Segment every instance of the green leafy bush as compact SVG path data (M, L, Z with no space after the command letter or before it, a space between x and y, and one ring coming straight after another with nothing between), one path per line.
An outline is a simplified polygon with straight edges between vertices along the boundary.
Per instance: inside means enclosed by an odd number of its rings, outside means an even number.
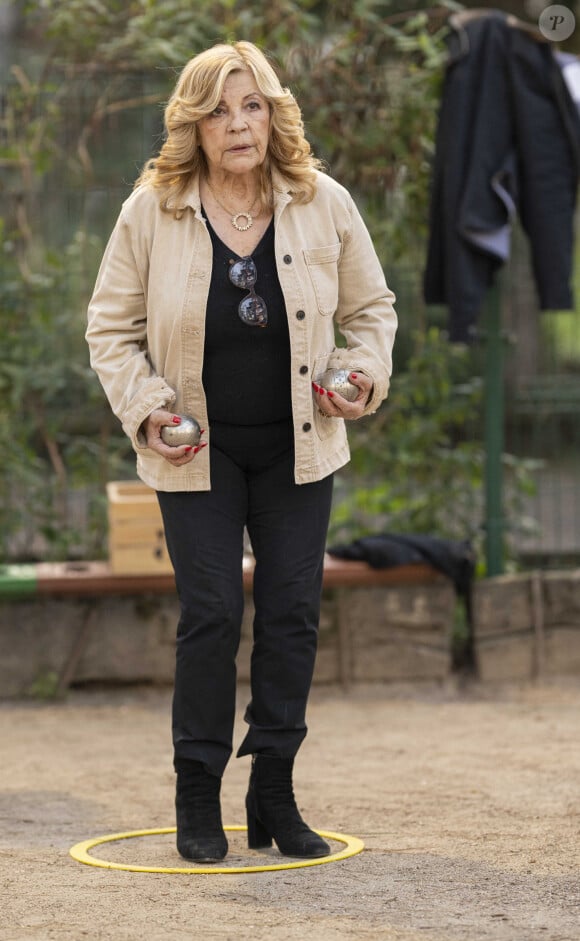
M99 556L106 551L105 481L134 474L133 456L90 368L84 339L85 313L105 238L141 164L156 147L163 102L173 86L177 69L199 50L222 39L245 38L264 46L301 103L309 139L334 176L352 190L363 212L390 281L398 292L401 319L394 384L389 403L375 416L352 426L353 464L339 476L332 532L347 537L384 527L463 537L479 532L482 482L481 385L465 351L448 345L442 333L429 329L419 284L425 251L430 170L443 60L446 14L462 5L451 1L434 6L424 0L270 0L197 0L194 16L190 0L130 0L126 3L77 0L42 0L26 7L24 34L31 55L13 70L0 118L0 157L5 173L0 225L0 312L4 342L0 373L0 441L4 453L0 481L5 498L0 511L0 557Z

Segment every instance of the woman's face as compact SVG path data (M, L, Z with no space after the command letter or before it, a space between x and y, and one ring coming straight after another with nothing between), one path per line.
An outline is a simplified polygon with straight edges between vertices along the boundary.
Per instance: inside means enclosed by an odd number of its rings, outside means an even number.
M269 144L270 112L268 102L260 92L251 72L245 70L231 73L225 82L221 101L212 113L199 121L198 125L201 147L207 159L210 171L219 170L227 173L242 174L249 173L264 161Z

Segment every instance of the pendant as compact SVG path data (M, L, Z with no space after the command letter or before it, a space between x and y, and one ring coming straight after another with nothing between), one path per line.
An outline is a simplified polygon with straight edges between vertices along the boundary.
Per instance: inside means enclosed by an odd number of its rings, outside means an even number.
M249 212L240 212L231 217L231 223L235 229L241 232L247 231L253 224L253 218ZM247 220L245 224L239 224L238 221L241 217Z

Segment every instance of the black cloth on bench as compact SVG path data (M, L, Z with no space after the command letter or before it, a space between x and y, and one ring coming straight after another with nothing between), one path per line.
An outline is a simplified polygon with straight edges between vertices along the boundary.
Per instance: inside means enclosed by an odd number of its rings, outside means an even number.
M440 571L452 580L457 594L468 600L475 569L476 557L472 544L468 541L454 541L423 534L407 535L403 534L381 533L360 538L349 544L327 547L327 552L332 556L349 560L365 561L372 567L378 569L419 563L428 564Z

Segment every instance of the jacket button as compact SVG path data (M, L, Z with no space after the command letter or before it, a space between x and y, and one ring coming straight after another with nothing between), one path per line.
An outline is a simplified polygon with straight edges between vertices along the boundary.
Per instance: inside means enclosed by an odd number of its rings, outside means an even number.
M302 427L303 432L307 432L311 430L311 426L312 427L310 422L305 422Z
M304 375L308 373L308 366L306 365L302 365L299 370L300 374Z
M283 259L284 263L289 264L291 264L292 260L292 256L288 254L287 254L283 256Z
M301 310L298 310L296 314L296 318L299 320L304 320L305 316L305 311Z

